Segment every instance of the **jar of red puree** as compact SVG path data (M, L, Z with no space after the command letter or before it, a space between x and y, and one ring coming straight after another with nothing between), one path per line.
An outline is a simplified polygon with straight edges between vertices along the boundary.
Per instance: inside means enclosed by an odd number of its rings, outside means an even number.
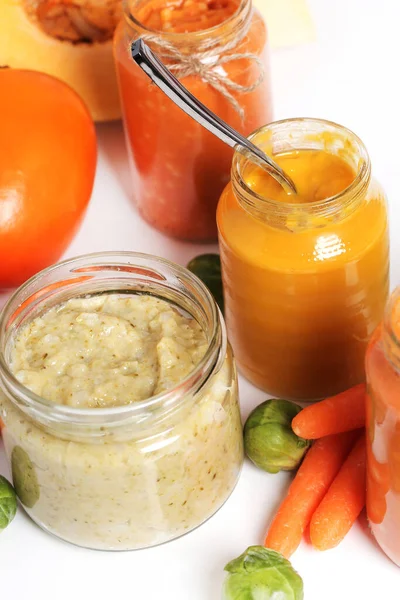
M383 551L400 567L400 286L393 294L387 308L384 319L372 338L367 351L366 366L368 387L367 406L367 512L372 531Z
M160 57L163 62L200 101L235 128L246 136L272 119L268 57L268 41L265 22L249 0L125 0L124 5L124 17L115 34L114 51L121 96L126 135L132 170L134 200L144 219L169 236L191 241L210 241L217 238L216 208L219 197L230 178L232 150L184 113L154 85L133 61L130 54L130 44L141 36Z

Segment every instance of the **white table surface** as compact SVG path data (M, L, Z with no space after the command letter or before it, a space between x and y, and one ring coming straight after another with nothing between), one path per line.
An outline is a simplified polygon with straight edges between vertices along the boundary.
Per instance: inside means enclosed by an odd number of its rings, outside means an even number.
M155 549L123 553L96 552L77 548L53 538L40 530L20 510L13 524L0 535L0 597L9 600L73 600L124 598L135 600L219 600L224 565L248 546L262 542L266 527L291 479L285 474L269 475L246 463L239 483L234 493L220 512L202 527L183 538ZM400 237L397 233L400 222L400 163L399 159L400 137L399 117L400 97L398 89L400 46L400 3L396 0L309 0L318 35L317 43L275 51L272 58L273 80L276 118L307 116L327 118L348 126L360 135L369 149L375 174L389 195L392 237L392 286L400 282ZM213 251L217 247L186 244L172 241L153 230L141 220L130 203L129 194L130 185L123 137L119 123L98 127L100 153L96 183L91 205L82 228L66 256L101 250L135 250L161 255L182 264L200 252ZM399 598L400 572L373 543L364 519L354 527L339 548L320 554L303 542L291 561L304 579L306 600L317 600ZM241 380L241 400L243 416L266 397L262 392ZM8 474L3 450L0 446L0 473Z

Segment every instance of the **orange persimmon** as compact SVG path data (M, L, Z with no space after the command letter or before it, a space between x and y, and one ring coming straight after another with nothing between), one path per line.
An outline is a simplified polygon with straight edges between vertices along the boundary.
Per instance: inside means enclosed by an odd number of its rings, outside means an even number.
M2 68L0 74L0 288L14 287L38 271L57 261L66 249L80 225L92 192L95 174L97 153L94 123L85 105L78 95L64 83L48 75L30 71Z

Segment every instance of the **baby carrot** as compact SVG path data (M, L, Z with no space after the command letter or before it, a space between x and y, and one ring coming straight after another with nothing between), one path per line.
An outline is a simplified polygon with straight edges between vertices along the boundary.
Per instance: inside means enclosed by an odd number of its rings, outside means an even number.
M366 490L366 457L365 438L364 433L356 443L320 504L312 516L310 524L310 537L312 545L319 550L326 550L336 547L344 538L361 512L365 504Z
M308 452L289 488L288 493L271 524L265 540L265 546L279 552L288 559L299 545L312 516L332 483L360 432L347 432L318 439Z
M136 16L137 20L148 27L153 24L153 21L158 23L158 26L154 27L156 29L160 29L159 24L161 13L163 10L176 7L180 8L183 4L183 0L153 0L140 7L135 16Z
M344 392L316 403L305 408L293 419L292 424L293 431L300 437L307 439L317 439L329 435L362 428L365 423L365 408L366 388L365 384L359 384Z

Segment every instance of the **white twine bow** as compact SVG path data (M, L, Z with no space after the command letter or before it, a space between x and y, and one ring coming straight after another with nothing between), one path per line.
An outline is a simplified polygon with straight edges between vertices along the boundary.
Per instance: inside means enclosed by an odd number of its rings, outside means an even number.
M215 43L210 43L210 49L200 53L184 54L173 44L156 34L145 34L141 36L144 41L157 46L157 53L160 58L168 61L167 67L180 79L193 75L197 75L221 94L234 108L243 121L244 115L244 110L232 91L241 94L251 93L261 85L265 77L265 71L263 63L259 57L252 53L242 53L226 54L231 50L235 49L248 32L248 27L241 35L225 45L218 48L218 57L216 51ZM216 67L238 60L246 59L255 63L259 71L259 75L254 83L248 86L239 84L232 80L224 74L217 71Z

